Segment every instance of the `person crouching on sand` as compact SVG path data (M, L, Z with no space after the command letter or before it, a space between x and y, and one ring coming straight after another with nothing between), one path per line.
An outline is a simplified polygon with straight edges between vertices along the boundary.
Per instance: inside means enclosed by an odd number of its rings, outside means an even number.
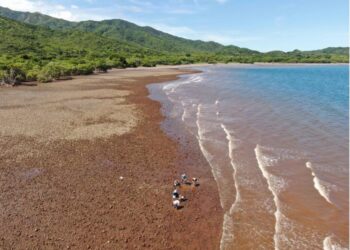
M174 200L173 201L173 206L174 208L179 209L180 207L180 200L176 199Z
M175 188L179 186L180 186L180 182L177 180L174 181L174 186Z
M193 177L192 180L192 184L193 182L194 186L198 186L199 185L198 178Z
M185 173L181 175L181 179L182 183L186 183L187 179L187 175Z
M174 199L178 199L179 197L179 193L177 189L175 189L172 193L173 200Z
M185 196L181 195L179 200L182 202L186 201L187 199L186 200Z

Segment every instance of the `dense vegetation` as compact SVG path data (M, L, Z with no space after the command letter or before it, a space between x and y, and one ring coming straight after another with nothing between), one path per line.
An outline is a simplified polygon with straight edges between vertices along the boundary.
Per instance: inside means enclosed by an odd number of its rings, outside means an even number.
M314 63L349 62L349 48L330 48L314 51L296 51L289 52L275 51L264 53L234 46L226 46L213 42L194 41L170 35L149 27L141 27L123 20L118 20L71 22L55 18L38 13L20 12L0 7L0 73L0 78L4 82L15 84L22 81L37 80L45 82L64 77L80 74L90 74L96 71L106 71L110 68L115 67L123 68L128 67L146 66L150 67L159 64L184 64L205 62L210 63L224 62L222 63L237 62L245 63L264 62L305 62Z

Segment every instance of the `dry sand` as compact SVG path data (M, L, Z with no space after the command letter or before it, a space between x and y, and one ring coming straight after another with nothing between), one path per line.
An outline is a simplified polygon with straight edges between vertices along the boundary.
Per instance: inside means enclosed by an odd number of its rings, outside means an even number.
M0 249L144 249L214 249L219 247L222 214L215 182L211 175L209 167L195 144L181 145L165 135L159 125L163 118L160 113L160 104L147 98L148 93L145 84L175 79L178 74L190 72L183 69L167 68L146 69L114 70L107 74L102 74L34 86L24 86L13 88L0 88ZM172 181L184 171L201 178L201 186L197 188L188 188L186 194L189 199L183 209L176 211L171 206ZM123 181L119 180L119 176L124 176Z
M116 90L115 87L119 85L115 81L131 82L136 80L130 79L130 76L135 77L140 77L152 75L157 76L172 73L170 69L152 70L133 70L114 70L107 74L94 75L80 80L57 82L49 84L41 84L36 87L24 87L13 89L2 89L0 92L0 114L1 120L6 121L1 124L0 131L0 136L27 136L44 141L62 139L84 139L105 138L115 135L121 135L130 131L137 123L138 119L134 105L125 104L125 97L129 95L129 91L123 90Z

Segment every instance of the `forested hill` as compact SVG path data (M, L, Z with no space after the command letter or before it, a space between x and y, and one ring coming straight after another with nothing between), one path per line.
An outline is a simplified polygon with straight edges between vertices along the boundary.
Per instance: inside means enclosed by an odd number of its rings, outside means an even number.
M142 27L127 21L119 19L106 20L100 21L93 21L71 22L64 20L37 13L13 11L7 8L0 7L0 16L34 25L44 26L54 29L74 29L87 32L92 32L102 36L125 41L143 46L147 48L160 50L168 52L223 52L233 54L244 54L248 53L253 54L258 52L247 49L245 49L235 46L224 46L215 42L207 42L190 40L171 35L157 30L151 27Z
M158 64L169 64L173 65L195 63L227 63L231 62L250 63L259 62L316 63L349 62L349 48L327 48L322 50L308 51L301 51L297 50L289 52L277 51L262 53L232 45L226 46L213 42L195 41L174 36L149 27L144 27L122 20L117 20L71 22L38 13L20 12L0 7L0 81L8 81L17 82L25 80L35 80L48 81L68 75L81 74L89 74L96 70L104 71L112 67L123 67L154 66Z
M131 45L126 42L110 38L102 37L93 33L78 31L80 30L54 30L44 27L30 25L5 18L0 17L0 34L1 38L0 47L0 51L10 57L16 57L20 55L24 55L29 58L32 57L41 60L67 59L69 57L74 58L92 53L94 56L101 55L102 57L117 54L127 55L132 54L136 55L146 53L152 53L152 51L136 45Z
M8 8L5 8L0 6L0 16L26 23L35 25L44 26L54 29L62 28L66 28L70 27L73 23L65 20L56 18L36 12L35 13L27 12L15 11Z
M222 52L227 47L215 42L211 42L195 41L174 36L157 30L151 27L142 27L126 21L118 19L113 20L95 21L85 21L74 24L74 28L82 31L91 32L104 36L112 38L116 38L121 40L135 43L148 48L177 53L183 52L187 53L196 52ZM231 54L244 54L248 53L252 54L258 52L244 49L234 46L227 51Z

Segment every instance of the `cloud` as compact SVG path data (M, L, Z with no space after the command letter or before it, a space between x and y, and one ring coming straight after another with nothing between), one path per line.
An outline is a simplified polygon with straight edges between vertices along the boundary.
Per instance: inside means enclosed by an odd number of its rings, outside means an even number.
M229 0L214 0L217 2L221 4L223 4L227 2Z
M58 4L49 4L48 2L39 0L40 1L28 0L0 0L0 5L15 10L21 11L38 12L52 16L57 18L61 18L72 21L76 21L76 16L72 13L71 9L75 9L73 7L69 8L65 7L64 5Z
M41 7L42 3L40 2L35 2L27 0L0 0L0 5L14 10L23 11L35 11L39 8L37 7Z
M138 25L145 26L150 26L156 29L172 35L194 40L210 41L214 41L224 45L236 45L245 46L245 44L249 42L260 41L264 40L264 38L259 36L253 36L245 35L240 32L236 31L218 31L214 33L209 32L205 31L200 31L192 29L186 26L175 26L167 25L163 23L157 23L149 24L135 21Z
M284 25L286 18L283 16L278 16L274 18L274 20L275 26L280 27Z
M135 13L140 13L149 12L145 9L137 6L120 6L122 5L118 6L117 8L119 11L123 11Z
M170 9L165 11L166 13L173 14L194 14L195 12L194 10L181 8L176 8L174 9Z
M79 6L73 4L69 6L66 6L62 4L56 4L52 2L45 0L0 0L0 6L6 7L12 9L12 10L34 12L38 12L55 17L71 21L94 20L99 20L115 18L116 12L115 10L108 9L107 12L105 8L79 8ZM124 11L136 12L139 10L136 8L130 8ZM93 2L95 0L84 0L89 2Z
M61 11L51 14L53 15L51 16L58 18L68 20L74 21L76 20L73 14L72 13L72 12L65 10Z
M94 20L99 20L117 18L129 19L132 14L139 14L144 13L148 14L153 13L164 13L172 15L187 15L195 13L195 9L190 7L187 1L182 1L178 2L164 3L155 4L151 1L131 0L118 1L107 8L105 7L96 6L97 0L82 0L89 5L80 5L71 3L66 5L62 4L62 1L54 0L0 0L0 5L14 10L21 11L38 12L58 18L65 19L71 21Z
M184 26L171 26L163 24L150 24L152 25L147 25L145 26L150 26L161 31L177 36L185 37L185 38L190 36L194 34L195 32L191 28ZM142 23L141 25L143 25Z

